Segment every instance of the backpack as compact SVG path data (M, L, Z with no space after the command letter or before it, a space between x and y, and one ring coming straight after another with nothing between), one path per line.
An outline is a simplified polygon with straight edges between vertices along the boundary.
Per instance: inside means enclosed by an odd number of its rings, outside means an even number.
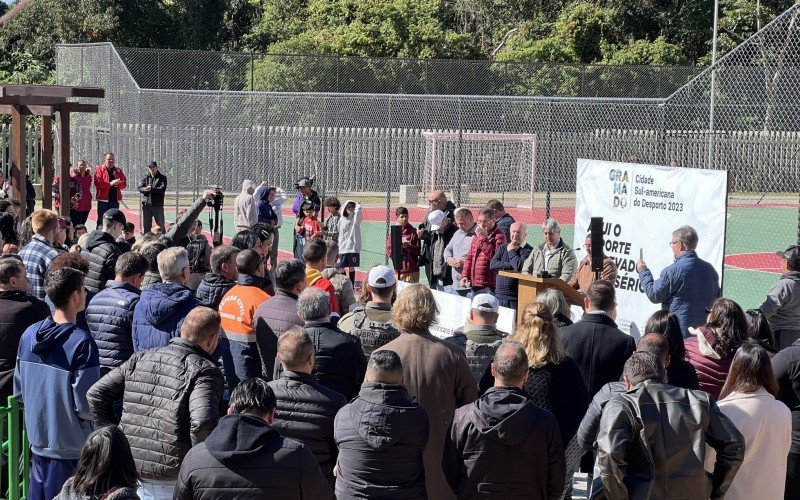
M374 321L368 318L364 306L359 306L353 312L353 327L349 334L360 338L364 355L368 358L373 351L385 345L399 336L400 332L391 322L385 323Z
M191 236L189 242L186 247L190 265L190 272L195 273L206 273L210 271L206 266L203 260L209 242L205 236Z

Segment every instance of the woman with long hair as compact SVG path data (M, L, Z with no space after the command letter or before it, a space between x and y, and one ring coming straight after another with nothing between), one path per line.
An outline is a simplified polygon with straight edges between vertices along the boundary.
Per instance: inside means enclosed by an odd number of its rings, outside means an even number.
M20 245L19 237L16 230L16 222L12 214L8 213L0 214L0 237L3 241L2 253L19 253Z
M718 298L711 306L706 325L698 328L690 328L691 337L685 340L684 344L687 352L687 359L696 368L700 389L718 398L726 379L734 355L739 347L748 337L748 324L743 311L737 303L727 298Z
M105 426L90 434L81 450L74 475L68 479L56 500L138 500L137 490L138 474L127 438L117 426Z
M558 337L558 330L551 311L547 305L536 302L532 302L525 307L520 324L508 340L519 342L527 353L530 365L528 378L523 387L529 398L537 405L551 412L558 422L567 461L567 476L565 486L565 494L570 492L574 472L578 470L583 452L574 438L581 421L590 403L590 396L578 366L566 352ZM480 383L482 391L494 384L494 379L485 374Z
M658 333L666 338L669 348L669 363L666 368L668 383L675 386L694 390L699 388L698 376L694 367L686 361L686 351L678 317L672 312L665 310L659 310L651 315L647 320L644 331L646 333Z
M744 437L745 443L744 461L725 495L726 500L775 499L784 499L787 458L791 445L792 423L791 412L785 404L777 400L778 386L768 353L761 344L753 340L746 340L736 352L732 360L729 373L720 395L719 408L733 423ZM707 457L707 465L713 466L713 457Z

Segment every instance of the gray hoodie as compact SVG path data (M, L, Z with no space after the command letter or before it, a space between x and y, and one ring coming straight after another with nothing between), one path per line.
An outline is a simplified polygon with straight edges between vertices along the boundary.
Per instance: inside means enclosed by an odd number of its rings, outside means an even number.
M244 179L241 193L235 198L234 205L234 221L236 228L236 232L241 231L249 228L257 222L257 215L255 205L255 201L253 195L255 188L253 181Z
M347 200L342 207L342 215L339 219L339 230L338 241L340 254L355 253L360 253L362 248L361 234L360 225L363 219L361 204L357 204L352 200ZM348 203L355 203L355 209L346 218L344 215L344 209Z
M765 315L772 330L795 331L800 331L800 272L790 272L782 275L780 280L769 291L765 299L759 308Z

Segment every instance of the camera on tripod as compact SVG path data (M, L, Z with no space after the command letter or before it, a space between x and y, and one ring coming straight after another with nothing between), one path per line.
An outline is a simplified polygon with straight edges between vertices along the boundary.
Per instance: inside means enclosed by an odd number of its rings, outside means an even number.
M224 199L224 195L222 191L220 186L209 186L208 190L209 189L215 190L215 194L212 200L207 200L206 203L207 207L212 207L216 210L220 210Z

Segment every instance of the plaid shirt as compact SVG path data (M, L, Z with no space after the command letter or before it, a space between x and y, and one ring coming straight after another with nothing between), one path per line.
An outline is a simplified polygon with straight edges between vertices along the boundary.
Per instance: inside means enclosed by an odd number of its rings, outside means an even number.
M30 283L30 293L42 300L46 297L44 282L45 275L50 265L59 253L47 239L38 234L34 234L32 240L18 253L25 265L28 279Z

